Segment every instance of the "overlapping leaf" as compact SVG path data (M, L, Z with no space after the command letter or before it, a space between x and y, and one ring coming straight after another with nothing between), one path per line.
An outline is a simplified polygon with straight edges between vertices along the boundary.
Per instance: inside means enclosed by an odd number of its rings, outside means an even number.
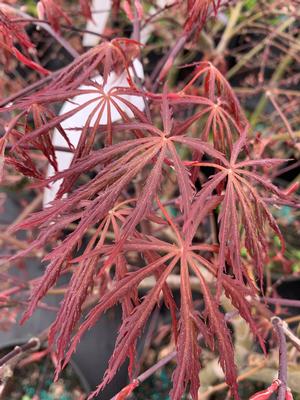
M234 145L230 161L225 162L224 166L210 165L220 170L207 181L197 195L191 208L189 219L185 227L187 235L192 234L197 228L197 215L208 199L217 189L222 182L226 182L225 193L218 219L219 225L219 240L220 244L219 259L220 275L226 270L226 262L230 265L235 278L242 282L244 277L251 285L251 280L243 266L240 249L245 246L253 260L260 281L262 281L263 265L269 252L269 245L266 239L265 226L269 225L274 232L279 236L284 252L284 243L282 235L274 218L270 212L266 203L256 187L257 183L264 188L268 193L284 200L286 196L271 183L261 177L256 173L249 171L244 167L263 166L272 166L284 161L275 159L255 160L238 162L237 158L242 148L245 144L245 137L241 137ZM241 223L243 224L244 234L243 240L240 234Z
M29 67L45 75L46 75L50 72L32 60L29 56L29 51L34 49L34 45L30 40L25 30L25 26L24 22L13 22L18 17L10 10L6 10L5 5L0 8L0 47L4 53L6 67L9 67L9 54L11 54L17 58L20 62ZM23 51L23 54L15 45L17 43L20 45Z
M128 70L139 51L139 44L129 39L115 39L110 42L104 42L79 57L59 74L57 79L43 89L9 107L5 111L19 110L20 114L11 121L5 139L11 137L14 157L7 158L17 169L42 181L42 173L31 160L29 146L42 151L55 170L56 165L55 154L50 138L52 128L58 128L68 144L68 131L62 129L60 124L77 113L87 113L71 166L44 181L43 185L62 180L57 199L48 207L19 224L15 229L38 229L39 233L35 241L16 257L28 255L33 249L47 245L53 247L44 260L48 265L45 273L33 289L30 303L24 319L29 318L41 299L65 271L72 273L65 296L49 336L51 346L56 346L58 361L57 374L67 364L83 334L109 309L121 303L123 318L113 353L103 380L90 398L97 394L111 381L122 364L129 358L129 374L133 379L136 344L156 306L161 304L161 296L170 311L178 361L173 374L172 400L180 400L187 390L194 400L198 399L201 341L218 354L220 363L234 398L238 399L237 376L230 330L219 303L222 291L240 312L263 347L263 343L251 314L251 298L257 294L257 288L241 256L241 248L246 247L248 260L257 276L262 282L264 264L269 252L268 228L284 241L276 222L268 208L270 203L292 204L291 199L257 171L262 167L266 168L279 164L282 160L261 159L240 161L248 149L247 120L229 84L219 71L209 62L198 63L191 79L180 92L167 93L166 86L162 94L137 89ZM200 31L208 14L217 12L220 1L187 1L188 17L184 28L186 36ZM52 104L71 99L76 102L83 95L90 95L89 99L77 105L69 112L56 117L51 111ZM168 281L169 275L180 271L180 304L176 305ZM189 281L191 276L198 279L203 302L201 307L196 306ZM205 224L213 219L212 212L218 215L218 243L214 243ZM128 79L128 87L107 86L111 74ZM140 284L148 277L154 277L154 285L141 298L138 289ZM145 102L147 115L141 112L126 96L137 96ZM80 325L80 318L92 292L95 297L85 321ZM125 10L130 19L132 10L140 11L140 2L126 2ZM118 111L121 122L112 123L111 110ZM95 150L94 141L104 137L103 148ZM194 122L198 124L196 138L189 135ZM208 166L215 173L206 179L205 171ZM45 1L50 13L55 9L50 0ZM29 128L28 115L33 115L34 128ZM93 82L93 77L103 75L102 83ZM82 183L80 179L91 173L94 177ZM176 189L171 196L168 190L170 182ZM155 115L157 102L160 107L160 116ZM113 6L118 10L122 2L115 1ZM206 243L199 243L200 234L206 238ZM88 236L88 245L82 245ZM85 8L89 2L81 2ZM72 340L72 332L78 328Z

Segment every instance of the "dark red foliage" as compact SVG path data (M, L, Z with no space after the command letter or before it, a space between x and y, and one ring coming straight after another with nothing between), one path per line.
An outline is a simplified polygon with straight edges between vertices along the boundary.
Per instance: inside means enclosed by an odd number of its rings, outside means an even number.
M62 8L57 0L40 0L37 6L40 18L48 20L51 25L55 31L60 31L60 19L63 19L65 23L70 24L71 26L72 22L70 18L69 18L67 14Z
M189 214L189 219L184 228L187 233L195 231L198 227L197 216L214 191L226 180L226 186L218 221L220 225L219 238L220 247L218 260L220 272L224 270L226 261L228 261L236 278L242 283L245 278L251 285L251 280L243 266L239 249L242 247L239 229L241 222L244 228L245 240L244 244L249 254L253 259L253 264L262 283L263 265L269 252L264 227L267 223L280 238L282 245L282 251L284 251L284 242L280 231L275 220L269 211L266 203L252 183L258 183L279 199L285 199L286 195L271 183L259 176L256 172L252 172L243 168L252 167L272 166L283 162L283 160L271 159L265 159L237 162L237 158L245 144L245 136L242 136L233 146L230 160L226 162L224 166L200 162L198 165L215 167L219 171L209 179L195 197L194 201ZM217 283L221 285L221 278Z
M279 204L293 205L292 190L282 191L268 179L270 169L285 160L266 158L252 158L248 121L230 85L218 69L208 61L198 62L181 90L168 90L166 84L162 93L142 87L132 71L132 63L140 54L140 43L126 38L117 38L110 41L104 41L77 58L40 89L20 98L0 112L14 112L1 143L1 163L5 154L7 163L45 187L57 181L61 182L56 198L51 204L14 226L13 230L33 230L38 235L27 247L11 259L28 256L32 251L46 246L47 254L43 260L47 265L44 275L33 286L28 307L23 317L23 322L31 316L42 299L64 273L69 272L71 276L58 313L49 333L49 345L57 352L57 375L69 360L82 336L110 309L120 304L122 309L122 322L110 360L102 381L89 398L95 397L112 379L128 357L130 379L135 379L136 345L154 309L162 304L169 309L177 355L170 396L172 400L180 400L186 391L196 400L198 396L201 349L204 345L217 352L227 382L235 399L239 399L234 352L230 329L221 307L221 297L226 296L248 324L264 350L264 343L252 314L252 301L258 294L263 281L264 267L272 250L270 235L277 235L284 253L284 239L269 206ZM179 2L188 13L182 35L199 32L208 16L217 12L221 2L214 0ZM25 49L33 48L21 25L16 27L11 19L0 13L0 27L7 37L4 48L12 53L15 39ZM59 170L51 137L53 127L57 129L74 155L71 165L63 171ZM81 111L89 110L81 127L72 127L80 131L79 144L73 149L68 130L62 128L61 123ZM70 23L69 18L53 0L42 0L43 12L55 30L59 30L58 16ZM140 1L113 1L115 13L122 7L134 22L143 17ZM53 176L45 178L43 170L36 165L32 152L43 155L56 171ZM167 279L175 273L180 275L180 301L177 305ZM74 109L58 116L54 111L56 104L66 100L74 102ZM128 87L106 87L112 74L127 78ZM197 279L202 296L201 308L194 301L190 278ZM153 286L142 295L138 287L149 277L153 278ZM146 111L141 111L127 96L142 97ZM134 380L117 398L122 400L137 386ZM84 16L91 18L88 1L80 1ZM84 95L93 96L79 105L73 101ZM213 219L217 227L215 235L208 227ZM112 107L116 109L120 120L113 122ZM95 75L104 76L101 84L94 81ZM82 323L81 319L88 304L90 309Z
M190 32L193 30L200 31L205 23L208 15L210 13L216 14L220 6L221 0L187 0L187 18L185 23L184 28L186 32Z
M208 16L212 15L216 16L222 0L179 0L174 2L174 6L178 8L185 18L184 28L184 32L188 34L195 33L199 33L203 27L208 17ZM115 18L122 8L124 10L128 18L133 22L136 14L140 20L143 18L143 8L140 0L112 0L112 7Z
M13 18L14 17L11 13L0 11L1 35L2 35L1 39L6 42L8 46L12 46L14 41L17 40L24 49L34 48L34 47L24 29L25 25L23 21L23 23L18 22L14 23Z
M118 12L121 10L121 6L123 7L122 8L125 12L128 18L132 21L134 21L135 16L134 18L135 11L136 9L137 16L142 19L143 13L143 9L140 0L113 0L112 3L112 8L114 16L116 17Z
M57 90L57 89L66 91L77 89L82 83L86 83L89 78L92 78L96 71L100 72L103 77L104 84L106 83L109 75L113 70L118 74L128 70L129 65L138 54L140 45L133 40L122 38L117 38L110 41L104 41L100 44L89 50L66 67L62 71L49 88ZM128 79L130 79L130 75L128 73Z
M51 135L47 126L55 117L54 112L49 107L46 107L42 104L32 102L13 119L11 121L6 130L5 136L6 140L10 139L9 141L12 146L10 154L6 159L7 163L13 164L18 171L27 176L34 177L43 180L43 173L37 169L32 159L28 154L28 149L33 149L41 151L48 161L53 167L56 172L57 170L57 164L55 150L52 144ZM72 152L73 148L67 135L61 126L59 122L56 121L55 125L65 140L66 145ZM35 136L32 135L32 131L43 129L43 135Z
M38 64L29 58L29 51L34 49L35 46L32 44L25 30L25 26L24 22L14 22L14 19L19 19L10 11L4 11L0 10L0 47L3 52L5 63L7 69L9 66L9 54L11 54L17 58L20 62L33 69L43 74L48 74L48 71ZM20 45L23 51L26 55L20 52L15 46L16 42Z
M89 0L79 0L80 5L82 14L86 19L92 19L91 6L91 1Z
M37 11L40 19L48 21L52 27L56 32L61 32L61 23L63 23L72 26L72 20L69 15L70 11L64 8L61 1L53 0L40 0L37 5ZM87 19L92 19L91 6L91 0L79 0L80 11L83 16Z
M135 120L122 116L124 123L109 124L112 135L117 137L126 132L127 139L98 150L82 146L88 153L79 152L70 168L56 174L45 183L63 179L58 197L68 192L68 198L55 200L52 205L18 225L18 229L39 228L40 232L36 240L18 256L22 256L60 236L62 230L76 222L75 229L55 245L44 261L50 262L44 276L33 291L29 308L24 317L26 319L32 314L39 301L55 283L60 275L67 269L73 272L69 287L49 335L50 345L57 344L58 370L67 362L84 332L92 327L104 312L120 302L123 310L123 321L112 357L103 381L94 394L98 393L113 377L126 358L130 358L130 372L133 368L136 341L158 301L160 292L164 292L166 304L172 312L177 346L178 365L173 375L174 385L171 394L172 399L180 399L187 387L195 400L199 386L200 352L198 336L203 335L208 346L219 351L221 365L234 396L238 398L233 348L226 322L215 297L201 271L203 267L216 279L216 287L219 295L223 290L250 325L255 335L258 335L245 294L255 295L256 288L240 255L241 246L245 246L261 281L263 265L270 249L264 226L268 224L283 241L280 231L268 208L268 203L277 198L283 201L288 197L259 175L255 168L273 166L283 160L262 159L238 161L247 143L247 123L238 103L226 81L214 67L208 65L195 71L208 74L205 97L185 95L191 83L179 94L165 94L154 98L161 103L161 128L154 126L142 113L134 112ZM205 113L213 113L216 89L221 102L226 102L230 114L223 113L224 121L236 128L237 140L228 134L232 131L216 130L213 122L201 139L189 137L186 133L189 126L203 116L203 109L182 121L176 121L172 107L183 106L188 103L203 108ZM114 267L115 272L111 288L106 290L80 327L68 349L71 335L81 316L81 308L98 279L112 273ZM178 203L180 219L173 220L158 198L165 180L170 174L176 176L179 195ZM194 240L199 228L209 213L219 205L219 244L199 244ZM57 126L61 118L55 118L41 127L37 119L35 131L18 133L20 139L15 148L28 140L36 147L50 127ZM166 279L178 265L180 269L181 283L181 296L180 315L177 320L174 302ZM139 228L146 218L161 227L163 233L166 222L173 231L174 243L165 242L155 235L144 234ZM199 277L205 308L201 313L194 308L189 279L191 273ZM202 170L210 166L216 171L197 193L191 178L191 169ZM39 103L44 104L66 98L50 86L34 98ZM137 288L142 280L151 274L156 278L156 284L141 301L138 296ZM143 256L145 265L132 272L128 265L127 254L131 250ZM132 183L141 174L144 182L135 199L128 201L123 198ZM80 246L85 233L94 226L96 229L82 255L74 259L74 253ZM82 174L91 170L98 170L94 178L78 187L73 187ZM208 143L209 131L213 131L213 142L228 154L228 158ZM184 152L198 154L192 161L185 160L179 155ZM202 257L198 251L217 253L217 257ZM112 231L116 243L111 243L107 238L108 231ZM82 137L89 137L84 128ZM204 155L212 161L202 161ZM16 138L15 128L10 132ZM215 81L220 83L215 90ZM69 94L79 94L78 90ZM98 89L95 84L91 90Z

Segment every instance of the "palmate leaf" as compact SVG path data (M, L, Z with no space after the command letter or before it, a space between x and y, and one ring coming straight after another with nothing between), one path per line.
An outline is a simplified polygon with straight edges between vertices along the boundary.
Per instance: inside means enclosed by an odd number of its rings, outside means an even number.
M244 277L251 286L251 280L242 264L240 249L244 245L253 259L258 278L262 282L263 265L269 250L269 245L265 233L265 227L267 223L279 237L282 244L282 251L284 251L284 243L282 235L274 218L269 211L264 199L259 193L256 187L257 183L266 191L283 200L287 200L287 196L266 179L262 179L258 174L247 170L246 167L276 165L284 160L256 160L237 162L237 157L243 146L245 138L241 137L234 145L230 161L225 161L224 166L210 165L220 170L207 181L195 197L190 211L189 218L185 226L185 232L194 232L197 227L197 215L199 211L222 182L226 184L224 197L218 219L219 225L219 240L220 244L219 257L219 272L221 277L227 263L231 266L235 278L242 283ZM242 222L245 235L243 241L239 232ZM218 284L220 289L222 284L220 277ZM202 165L209 165L209 163L202 163Z
M82 311L81 308L88 295L88 291L92 289L96 280L101 254L85 259L73 268L73 274L56 319L52 325L49 336L49 342L51 346L56 342L58 359L62 360L74 328L81 316ZM127 214L129 209L126 206L128 202L123 202L116 206L103 220L91 238L85 250L85 254L92 249L101 249L106 242L107 232L111 229L117 239L119 235L119 221L122 221ZM137 296L136 291L133 289L124 299L122 303L123 318L125 318L132 312ZM127 264L122 254L117 257L115 265L116 271L115 277L116 281L121 280L128 272ZM129 351L130 365L130 370L133 369L134 360L135 351L134 353L135 346Z
M104 312L118 302L122 303L125 296L147 276L154 275L165 264L155 286L147 294L141 303L135 307L133 312L122 324L113 355L103 381L92 396L96 395L113 377L125 359L129 346L135 345L136 338L141 332L152 310L158 301L160 292L163 291L163 284L176 265L180 265L181 283L180 289L181 295L180 319L178 327L179 332L177 343L177 366L173 376L173 388L171 392L171 399L180 399L188 386L193 399L197 399L198 394L200 365L199 358L200 351L198 334L202 334L212 351L216 343L220 357L220 362L225 374L228 383L236 399L238 398L236 379L236 368L234 364L234 354L230 334L223 315L218 309L218 305L200 271L204 266L212 276L218 276L218 268L207 259L199 255L199 251L217 251L215 245L199 244L195 243L185 247L183 239L177 228L175 234L178 238L178 243L169 243L139 234L126 241L123 247L123 253L135 251L141 254L154 251L162 253L160 257L149 264L125 275L120 281L116 281L112 289L100 298L99 302L89 313L85 322L81 325L70 346L64 364L69 360L83 334L94 325ZM223 280L226 293L233 301L234 305L241 309L241 315L246 319L254 333L263 344L251 315L249 303L244 294L251 296L255 293L251 288L247 289L238 281L224 274ZM189 281L189 267L199 279L205 303L205 308L202 312L198 312L194 309ZM114 245L102 249L102 253L109 254L113 251Z
M216 103L209 101L206 107L194 112L192 116L176 127L177 134L184 132L193 124L198 121L204 120L205 121L203 129L199 129L199 137L204 141L209 141L211 135L215 148L225 154L227 149L232 150L233 142L235 137L239 137L243 133L242 129L226 109L226 105L219 98ZM196 106L202 102L198 96L185 96L183 101L188 102L188 105L194 104ZM179 100L175 101L173 99L172 104L178 104L183 102Z
M243 131L248 126L248 122L235 94L229 83L219 70L210 62L206 61L195 63L195 70L192 74L192 78L182 90L185 93L189 94L190 89L195 86L197 82L201 79L203 83L201 88L204 95L210 99L214 104L216 106L221 107L221 110L226 120L231 116L237 126Z
M68 170L57 174L56 178L61 178L77 172L82 172L95 166L103 165L98 175L88 184L78 189L65 200L55 201L53 206L32 217L21 225L22 229L36 224L44 227L38 239L31 247L43 244L53 236L58 234L64 225L67 227L70 222L80 219L77 228L45 258L50 261L46 274L34 291L29 309L24 318L28 318L36 306L38 301L54 283L65 267L65 258L71 257L76 246L81 242L82 236L88 227L93 225L94 221L100 221L109 214L123 187L147 164L155 160L144 189L136 202L136 206L125 217L117 234L118 240L108 253L110 264L118 262L121 249L126 245L126 241L134 232L135 227L150 210L151 199L157 191L164 160L168 166L173 159L176 171L186 177L186 171L177 154L173 141L179 144L189 143L188 138L174 136L166 137L162 131L142 123L132 124L126 126L155 134L153 137L135 139L102 149L83 159ZM175 266L178 260L174 245L164 246L170 251L166 257L154 257L149 269L145 268L140 276L141 280L149 274L154 274L159 284L143 304L126 319L120 332L123 336L117 344L116 350L110 364L109 371L99 389L111 379L128 354L129 348L132 355L136 339L157 301L153 296L162 290L166 293L165 283L167 276ZM71 332L79 316L80 305L86 296L96 265L94 257L100 254L107 248L87 250L87 257L81 257L82 262L74 275L70 284L71 291L67 295L50 337L52 342L59 327L62 328L63 316L68 313L69 323L65 324L58 339L58 356L61 364L65 347ZM123 296L127 296L140 281L125 275L115 297L109 292L99 307L95 308L87 323L80 328L81 333L93 324L106 309L114 305ZM192 382L194 395L198 386L196 379L198 364L198 353L193 353L194 364L193 378L188 375L189 362L186 364L187 372L178 374L176 394L184 390L188 382ZM145 253L145 257L151 258L151 247L156 253L165 249L158 243L151 242L144 248L135 241L133 250ZM194 146L203 152L222 159L222 155L208 145L196 139L191 139ZM197 349L195 342L196 333L187 332L187 336L179 332L178 338L188 337L191 349ZM75 302L70 295L74 288L78 291L78 297ZM163 270L161 268L169 259L173 260L173 264ZM136 329L128 331L127 325L132 323L134 318ZM190 321L189 329L196 330L196 325ZM182 327L186 325L188 318L186 314ZM189 189L183 188L183 198ZM119 124L119 127L124 128L125 124ZM108 158L111 164L105 165ZM129 279L126 286L124 279ZM24 254L30 251L30 247Z
M30 106L34 104L44 110L48 110L58 102L71 101L74 105L71 109L58 116L52 115L51 120L47 121L42 125L22 136L19 143L20 145L32 140L38 139L48 133L50 129L55 128L60 129L61 124L70 128L79 128L69 123L74 115L78 114L82 117L83 123L83 127L80 137L80 143L76 149L78 154L74 154L74 159L87 154L91 148L94 142L96 133L100 126L106 126L105 135L107 144L112 144L112 113L117 113L124 122L129 122L133 117L144 122L148 122L146 117L141 111L133 102L134 98L141 97L140 93L129 87L117 87L118 83L122 83L125 79L125 73L120 76L114 78L109 85L103 85L94 81L90 81L78 89L69 91L55 89L35 94L34 98L30 97L22 100L9 109L17 109L21 111L21 116L23 112L30 113Z
M28 97L21 95L15 103L0 112L19 112L9 123L1 142L1 162L6 152L8 163L26 175L38 179L41 187L54 182L61 186L56 198L45 210L34 214L14 228L38 231L37 237L27 248L12 259L28 255L34 249L47 245L47 253L43 261L48 264L44 276L29 283L32 287L30 302L23 321L30 317L50 288L56 285L61 275L67 273L71 276L55 320L50 329L49 344L57 354L57 375L72 356L80 339L111 307L120 306L122 310L122 321L112 355L102 381L89 398L95 397L112 379L128 357L130 380L136 376L135 363L137 343L154 309L164 303L171 316L171 334L177 354L170 397L179 400L188 392L193 400L198 398L201 349L205 346L217 354L232 395L238 400L237 375L230 329L221 306L221 294L227 297L245 320L264 350L264 345L251 311L259 290L253 279L252 268L261 281L270 245L267 233L270 228L283 240L275 220L267 206L273 203L294 205L289 196L267 180L268 169L277 165L283 160L248 159L247 120L233 91L225 77L208 61L198 62L184 87L168 94L166 85L160 94L150 92L168 71L178 51L200 32L209 16L217 14L222 2L217 0L178 1L149 11L149 18L144 16L140 0L112 1L113 13L123 9L133 24L133 37L138 37L155 15L167 9L181 13L179 20L184 21L181 35L170 50L166 64L158 66L152 77L158 76L157 83L145 78L145 87L141 87L134 63L140 55L140 43L124 37L103 42L84 53L48 80L36 83L44 88L36 92L30 85ZM4 12L0 16L0 42L7 60L11 52L22 62L41 72L48 73L30 60L31 45L22 24ZM57 32L61 22L72 23L58 0L41 0L38 6L39 16L47 19ZM71 165L65 171L59 171L51 138L53 128L57 129L74 155ZM36 163L31 149L42 152L55 171L49 179L43 179L43 167ZM86 18L91 18L90 0L80 0L76 6ZM178 296L174 296L169 282L177 272L180 276ZM72 108L58 116L53 111L58 104L67 101ZM190 278L199 282L201 301L194 299ZM74 115L81 119L79 126L67 126ZM121 399L135 387L134 383L119 394ZM247 265L241 258L242 247L247 249ZM150 290L145 290L145 278L153 283ZM209 178L205 177L207 166L215 173ZM89 311L82 324L81 319L87 307ZM78 138L72 149L72 134ZM139 99L140 109L131 99ZM241 162L244 148L247 158ZM114 123L113 114L117 116L119 123Z
M148 93L149 97L154 100L158 100L162 101L165 95L172 106L188 107L189 111L193 106L193 111L191 116L183 121L179 122L173 130L176 135L185 134L191 125L198 122L199 128L199 133L198 137L205 141L209 141L211 136L215 148L225 154L232 151L234 141L245 134L248 129L248 124L247 120L235 94L231 88L228 82L218 69L209 62L196 63L195 71L192 73L192 77L183 89L178 93L165 94L160 96L156 94ZM203 81L201 88L197 88L199 79ZM195 91L200 93L194 96Z
M174 134L169 110L163 119L163 130L144 122L121 123L114 125L114 131L130 130L134 132L138 129L145 137L133 139L93 152L88 156L79 158L68 170L57 173L49 182L55 179L67 179L97 167L99 171L93 180L77 189L66 199L55 201L51 207L33 216L18 227L23 228L38 226L42 228L39 238L22 254L27 254L33 247L42 245L58 235L63 227L67 227L72 222L78 221L75 229L44 259L50 261L45 278L40 281L33 293L29 308L24 318L29 318L41 298L55 282L67 265L65 260L71 258L87 230L98 220L101 228L123 191L137 174L141 172L147 165L151 167L146 179L144 187L137 199L135 205L124 217L116 235L117 242L109 248L102 243L89 247L83 255L75 261L80 263L74 273L60 313L51 330L50 343L54 342L57 335L58 361L58 373L62 364L65 350L71 334L80 315L80 309L102 260L99 271L101 275L112 266L125 262L120 259L122 248L126 252L130 247L127 242L135 233L136 226L151 212L153 198L157 195L164 168L172 166L176 174L181 195L184 220L188 217L194 190L190 180L188 170L178 155L177 146L187 146L211 157L221 163L226 163L224 156L208 144L197 139ZM132 370L134 352L136 341L158 300L158 295L162 290L173 315L174 336L177 337L179 366L174 374L174 382L173 397L179 399L189 384L194 399L199 386L198 375L200 366L197 339L200 323L196 316L196 312L187 312L192 306L192 299L186 299L190 292L188 288L186 259L187 255L183 259L182 247L178 248L151 240L147 243L140 243L135 235L131 249L140 253L151 263L137 273L133 272L116 280L115 292L106 292L79 330L66 357L66 362L74 350L81 335L95 323L101 314L121 300L125 318L116 344L116 348L103 381L95 393L99 392L112 378L127 356L131 358L130 366ZM172 296L166 285L166 279L181 258L182 282L182 292L181 313L178 333ZM134 305L129 296L142 280L149 275L155 275L157 284L140 305ZM216 203L212 201L197 218L198 223ZM194 246L194 251L216 249L211 245ZM192 355L181 365L180 361L187 351ZM76 301L71 297L75 290L79 293ZM168 254L158 257L159 253L167 250ZM179 241L184 241L176 230ZM223 363L223 367L226 373L227 364ZM63 322L68 314L68 323ZM209 332L204 332L205 337L209 337ZM231 377L227 381L233 386ZM164 111L169 105L163 104ZM188 244L193 240L189 237ZM182 345L185 350L181 352Z
M105 143L112 144L112 122L117 116L124 121L129 121L130 118L134 117L142 121L147 122L145 115L140 111L139 106L144 103L140 98L141 94L136 90L129 87L115 87L119 84L127 84L127 75L124 71L119 77L114 73L110 74L108 83L104 86L92 81L76 90L67 91L63 90L48 90L37 93L32 97L25 98L10 107L9 110L21 110L15 119L15 123L10 125L9 129L14 135L14 145L11 153L15 159L7 160L14 164L17 169L25 175L41 179L41 173L34 168L32 161L29 169L28 163L27 146L41 150L53 167L52 171L57 171L56 152L51 142L51 128L56 127L57 135L61 135L68 146L72 148L69 140L65 133L67 132L73 144L79 142L71 157L73 164L80 158L86 155L91 151L96 137L99 132L99 126L105 127ZM68 99L73 96L69 110L56 117L51 110L54 104ZM76 180L76 175L64 182L58 194L58 198L61 192L66 193ZM72 116L80 117L83 128L79 135L79 128L72 126ZM33 116L35 129L27 129L27 121L29 116ZM135 135L138 137L143 136L136 130ZM7 107L0 111L7 112ZM72 103L79 102L77 106ZM20 156L24 158L23 163Z
M16 229L28 229L36 226L40 228L41 232L38 237L29 248L18 255L23 256L29 253L32 249L43 245L53 237L57 237L63 228L67 228L69 224L75 221L79 221L77 226L45 259L51 261L45 274L53 276L53 269L58 270L56 277L60 276L61 260L68 255L70 256L74 250L80 243L88 228L94 225L95 221L101 221L115 205L123 189L127 187L132 180L147 164L151 164L154 157L157 157L147 179L143 190L138 198L135 206L125 220L120 232L120 238L110 260L111 262L117 254L126 239L145 216L149 213L152 201L158 190L158 186L161 179L163 163L167 154L168 145L172 146L172 136L169 140L170 144L164 137L157 136L148 138L134 139L104 148L85 158L67 170L59 173L49 180L67 178L75 174L87 171L96 166L104 166L94 179L77 189L66 199L55 201L52 206L34 215L19 225ZM30 307L31 313L39 300L49 288L48 284L44 286L43 279L33 296L33 301ZM220 156L217 152L208 145L195 139L193 143L203 151L213 155ZM140 129L150 128L144 124L139 124ZM134 130L137 124L129 124ZM109 159L111 164L104 165ZM174 136L174 141L180 139ZM177 157L175 162L180 163ZM184 165L179 171L184 170ZM156 132L160 130L152 129ZM94 255L93 251L90 255Z
M174 385L171 393L172 399L180 399L189 384L193 399L197 398L198 393L200 364L199 359L200 349L198 341L199 329L205 338L211 338L207 341L213 350L214 341L210 333L217 327L220 331L218 338L218 345L222 367L226 375L227 380L237 399L233 350L230 337L224 322L224 316L218 311L213 309L214 317L209 328L202 323L194 309L189 281L188 263L193 268L198 268L199 262L207 268L212 275L216 274L217 269L208 260L195 253L201 251L216 251L217 249L214 245L202 244L194 244L184 247L184 239L169 216L159 203L164 215L174 228L178 243L169 243L139 234L133 237L124 244L123 251L128 252L136 251L141 254L154 252L165 253L144 267L128 274L120 281L116 281L114 287L101 298L96 306L91 311L75 336L67 354L64 364L69 360L81 337L87 330L91 328L106 310L118 302L122 302L126 295L143 280L146 276L153 275L166 263L157 280L157 284L148 293L140 305L136 305L133 312L122 324L113 355L103 381L91 397L97 394L113 377L118 369L125 360L129 347L135 344L136 337L140 334L151 312L158 300L161 292L168 276L180 259L181 287L181 308L178 339L177 344L178 351L177 366L173 376ZM206 307L217 308L217 304L212 298L206 283L202 278L203 291ZM249 306L246 300L241 300L245 309L244 315L251 321L249 314ZM115 245L101 249L103 253L111 254ZM231 293L235 293L235 284L233 280ZM227 339L222 342L222 334L226 334ZM206 209L213 208L214 204L210 204ZM205 314L201 317L206 320ZM203 213L202 218L207 214Z
M162 162L170 163L168 156L174 164L178 177L180 187L186 208L192 195L191 184L183 184L188 176L184 164L180 165L180 160L176 154L173 142L191 145L196 148L203 153L220 160L224 160L222 154L215 150L209 145L199 140L175 136L166 137L164 132L149 124L137 122L136 123L118 124L113 127L116 132L128 129L134 132L137 130L154 136L126 141L94 152L90 156L82 157L67 170L58 173L47 181L50 182L60 179L78 178L80 174L93 168L98 167L110 161L109 166L105 166L89 184L81 187L71 195L67 201L58 202L49 210L44 210L40 215L45 217L41 219L37 213L38 218L34 217L21 225L21 228L43 224L42 220L49 223L49 218L57 218L61 221L61 215L69 211L73 213L76 206L84 200L92 199L94 195L98 196L85 205L86 210L94 210L93 215L99 207L103 208L102 199L112 207L115 200L120 192L140 170L156 156L158 157L153 165L153 171L149 176L145 189L139 198L135 209L125 223L123 231L130 231L136 225L147 210L147 204L151 203L151 198L157 192L159 180L162 173ZM46 240L42 235L43 239L39 239L37 244L41 245ZM87 221L92 221L89 217L83 225L87 226ZM123 238L127 235L122 232Z
M111 307L118 302L140 282L147 276L154 275L160 270L162 265L166 264L157 278L157 283L147 294L139 306L138 304L129 317L125 319L120 329L115 349L109 364L108 369L101 384L93 395L98 394L101 389L112 379L118 369L124 361L128 352L129 346L133 344L142 331L151 312L159 300L159 293L162 291L168 276L173 270L180 258L180 249L172 244L159 241L149 241L141 237L134 239L124 246L124 251L128 251L137 250L142 253L146 252L157 251L163 251L168 253L135 272L131 272L124 277L120 282L116 282L115 287L108 293L101 298L99 302L89 314L85 322L80 326L79 330L74 339L68 352L65 362L69 359L79 340L86 330L92 327L106 309ZM187 327L187 333L179 333L178 343L184 341L185 334L190 336L192 332L189 329L193 323L190 318L189 311L186 315L186 325L189 320L189 324L184 328L179 325L179 332L182 332ZM185 382L179 383L178 395L182 394L189 380L190 363L187 360L186 367L186 377ZM196 363L193 375L195 380L200 367L200 364L194 349L188 346ZM196 393L197 384L195 382L194 389L194 393ZM196 327L194 332L197 336ZM180 376L178 380L182 380Z
M65 67L55 80L49 85L47 89L70 90L76 89L82 84L84 84L95 75L95 70L102 75L104 84L106 83L109 75L114 70L118 76L126 70L128 73L128 79L131 80L128 69L132 61L135 59L139 52L140 44L133 40L125 38L117 38L110 41L104 41L86 52L74 60L72 63Z
M213 101L220 97L227 99L233 110L235 110L235 116L241 117L238 114L240 113L241 109L239 102L234 92L229 83L223 75L211 62L207 61L202 61L195 64L195 70L192 74L192 79L188 83L183 89L184 92L188 91L189 88L197 81L202 77L203 83L203 89L204 93L207 97Z

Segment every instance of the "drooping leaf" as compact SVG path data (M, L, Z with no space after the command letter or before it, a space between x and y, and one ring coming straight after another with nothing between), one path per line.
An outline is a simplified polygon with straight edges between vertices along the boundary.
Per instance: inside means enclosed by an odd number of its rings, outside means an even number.
M239 399L237 384L237 369L234 360L234 350L229 329L226 325L224 314L219 309L218 304L208 289L207 283L196 264L191 261L191 265L196 275L199 279L205 304L205 318L206 324L210 330L215 336L215 342L217 343L219 355L220 364L224 372L227 384L230 386L232 393L235 399Z
M184 28L186 32L190 32L195 29L199 32L202 28L205 23L209 13L216 15L217 11L220 6L220 0L188 0L186 5L187 9L187 17Z
M179 333L177 345L177 366L172 376L173 386L170 395L173 400L180 400L188 385L190 386L189 390L193 400L198 399L198 391L200 384L199 378L200 364L200 349L197 336L198 336L198 329L192 317L194 311L193 308L192 294L189 282L188 265L185 253L181 258L181 266L180 270L181 282L180 288L181 294L181 302L179 328Z
M61 19L66 23L69 25L72 25L72 22L68 15L61 6L58 1L50 0L40 0L37 5L37 9L40 19L45 20L45 19L49 21L50 25L52 26L55 31L60 32L60 19Z
M41 73L41 74L48 75L49 71L44 68L40 65L33 61L29 56L29 50L33 51L35 47L29 38L25 30L25 23L21 21L14 22L17 16L10 10L12 9L7 10L4 5L3 9L0 9L0 48L4 51L4 55L6 60L6 66L8 69L9 63L9 53L16 57L19 61L30 68L35 70ZM21 46L22 52L16 48L15 43L17 43Z

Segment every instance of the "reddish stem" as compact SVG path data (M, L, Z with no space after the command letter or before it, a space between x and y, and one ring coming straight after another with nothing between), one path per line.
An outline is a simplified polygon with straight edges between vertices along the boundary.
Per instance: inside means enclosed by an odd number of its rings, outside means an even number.
M287 389L287 377L288 373L287 358L287 346L285 334L282 327L282 321L277 317L273 317L272 322L277 334L279 342L279 367L278 378L280 381L280 387L279 385L277 400L285 400Z

